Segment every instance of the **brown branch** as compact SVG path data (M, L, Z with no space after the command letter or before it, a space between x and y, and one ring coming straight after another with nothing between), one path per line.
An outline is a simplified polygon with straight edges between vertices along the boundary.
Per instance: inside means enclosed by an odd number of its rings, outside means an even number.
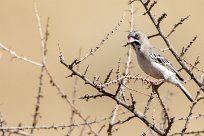
M204 73L204 69L199 68L193 64L195 64L196 63L192 64L193 63L186 61L184 58L183 60L186 64L190 66L191 69L195 69L200 72L203 73Z
M120 76L120 68L121 70L120 66L121 62L121 57L118 62L118 64L116 74L116 76L117 80Z
M66 101L71 107L73 112L79 116L86 124L87 121L86 120L81 114L71 101L68 98L66 94L65 96L65 94L56 83L53 78L52 74L49 72L48 67L46 61L46 59L47 47L46 47L49 34L48 30L48 26L49 26L47 23L46 27L47 26L45 34L45 38L43 35L42 27L40 21L40 19L36 5L35 4L35 9L36 17L38 22L38 26L40 35L41 42L42 58L42 64L43 64L42 68L44 71L44 68L46 72L49 77L51 82L53 86L55 86L58 91L61 95L62 98L66 100ZM89 123L88 125L87 123L87 127L91 130L89 131L94 134L96 136L98 135ZM37 121L36 123L38 112L36 112L40 108L36 108L37 110L34 112L36 113L35 115L37 116L34 116L34 120L33 123L35 127L37 123ZM31 131L32 133L34 129L31 129ZM47 22L48 23L49 23L49 17ZM38 101L37 102L38 104Z
M200 62L199 60L199 56L198 56L195 61L191 68L191 71L193 71Z
M157 1L153 1L149 7L149 9L148 7L145 13L142 14L144 15L148 14L151 10L157 3ZM146 6L146 8L148 4L146 3L144 3ZM143 0L139 0L141 1Z
M106 77L105 81L104 79L104 84L108 82L113 71L113 70L112 68Z
M107 118L103 118L105 119L98 120L88 121L76 124L62 125L47 125L35 126L35 127L27 125L23 126L13 127L0 126L0 131L10 131L8 130L16 131L25 130L29 130L33 129L38 130L55 129L53 130L63 129L71 127L75 127L84 126L95 124L101 123L103 121L107 120Z
M98 131L98 133L99 135L101 131L102 133L102 130L106 127L106 123L104 123L100 128Z
M162 83L158 85L152 85L152 90L154 94L155 92L158 97L160 104L161 105L164 112L164 116L167 120L169 124L170 120L170 119L168 111L165 104L160 95L158 91L158 89Z
M136 1L139 1L137 0L130 0L128 4L129 5Z
M24 131L18 130L5 130L7 131L3 130L8 133L10 133L8 135L16 134L22 136L31 136L33 135L29 133ZM2 134L2 136L5 136L5 134Z
M178 54L173 47L173 46L167 38L168 37L170 36L165 36L165 35L161 27L159 26L157 26L157 22L151 12L150 11L146 13L148 14L148 15L158 32L161 37L164 41L167 46L173 55L182 67L190 76L195 83L202 89L204 89L204 87L203 83L200 82L192 72L186 64L179 56ZM186 17L182 19L181 20L181 21L175 25L177 27L173 27L175 28L171 30L174 31L175 31L175 29L180 25L178 24L182 24L185 20L189 18L189 16ZM141 3L144 7L146 11L150 10L148 8L142 0L140 0Z
M125 85L127 83L127 79L125 78L121 80L121 84L119 84L118 88L115 94L117 96L118 94L118 97L122 97L120 96L124 95L125 91L124 93L125 87L122 85ZM134 5L135 4L131 3L130 8L130 32L133 31L134 27ZM129 46L128 50L128 54L127 61L125 66L125 70L123 74L124 75L130 74L129 73L129 69L131 61L131 47Z
M204 117L204 114L199 114L197 115L192 115L189 117L183 117L176 119L174 119L174 121L178 121L187 120L188 118L193 119L197 119L203 117ZM199 98L198 97L198 99L199 99Z
M2 44L0 42L0 49L2 49L10 54L15 58L19 59L26 62L33 64L37 66L42 66L42 64L40 63L27 58L27 57L22 56L17 54L15 51L8 48Z
M117 104L113 110L112 113L111 117L107 131L108 135L108 136L112 136L112 129L114 125L115 119L117 114L118 108L119 110L119 105Z
M114 125L120 125L125 123L129 121L134 118L136 117L133 115L131 116L130 116L123 120L120 120L114 123Z
M148 39L158 36L160 36L158 32L157 34L155 34L148 36Z
M141 94L145 96L150 96L151 98L151 95L145 93L137 90L129 87L126 85L124 85L127 89L135 92Z
M33 128L35 128L36 124L37 125L40 114L39 112L41 99L43 98L42 91L43 80L44 74L44 67L41 67L41 70L39 80L38 92L37 99L35 107L35 111L34 112L32 124ZM31 129L30 133L33 134L34 130L34 129Z
M199 94L200 96L201 90L200 90L198 91L197 92L197 96L196 94L195 100L198 100L196 101L194 101L191 106L189 112L189 113L185 122L185 124L181 132L181 136L185 136L184 135L187 129L188 123L189 125L190 117L191 117L193 113L192 113L194 108L198 102Z
M159 26L162 21L168 16L166 15L168 14L164 13L157 19L157 26Z
M37 21L38 25L38 27L41 43L41 50L42 64L39 80L38 92L37 99L35 107L35 109L33 117L32 126L35 128L36 124L37 126L39 115L40 115L39 112L41 99L43 98L42 91L43 80L45 67L46 61L46 55L47 49L46 47L49 33L48 32L48 24L47 25L47 31L46 29L45 39L44 39L42 27L41 22L38 11L36 3L34 3L34 8ZM31 129L30 133L33 134L34 130L34 129ZM48 17L47 23L50 23L49 22L49 18Z
M154 97L153 98L153 93L150 94L152 95L150 95L146 105L143 113L144 115L145 117L148 110L149 110L150 104L152 101Z
M121 18L123 19L120 19L118 23L114 28L114 29L109 32L105 37L95 48L90 50L90 52L85 55L86 56L79 58L81 59L77 59L75 63L72 65L74 66L78 64L86 59L90 56L94 54L97 50L99 50L102 46L110 37L111 36L116 32L121 25L124 20L124 17Z
M131 106L126 103L125 103L113 95L114 94L109 93L109 91L104 88L102 88L96 84L95 84L90 80L77 71L78 70L72 69L74 68L69 66L71 65L68 65L65 61L62 53L60 49L60 61L63 65L77 76L83 80L85 82L97 90L101 93L102 93L106 96L117 102L117 103L121 105L136 116L138 118L142 121L153 130L157 133L161 135L163 135L165 132L164 131L159 129L155 124L153 124L148 120L146 118L143 114L135 109L130 108Z
M170 37L170 36L174 31L175 33L175 31L177 28L178 27L184 23L184 21L189 20L187 19L191 16L189 15L183 18L181 18L179 22L175 24L171 31L170 30L169 34L167 34L166 38Z
M186 132L183 134L188 135L192 135L192 134L196 136L201 136L199 135L204 134L204 130L200 130L196 131L192 131ZM173 136L180 135L183 133L181 132L177 132L179 133L174 133L168 136Z
M121 84L118 85L118 88L115 94L116 97L120 99L121 97L125 100L123 101L127 101L125 99L125 89L124 85L126 84L128 80L125 78L121 80ZM120 105L117 104L114 109L112 113L112 115L111 119L109 123L109 126L107 130L108 136L112 136L112 134L113 130L112 132L114 121L115 123L115 118ZM128 56L127 61L125 67L124 75L130 74L129 73L129 69L131 61L131 50L130 45L128 51ZM133 13L134 15L133 11L134 13L134 6L132 2L130 5L130 31L132 31L134 26L134 18ZM106 79L104 83L106 83L108 80L112 72L112 70L111 70Z
M185 49L183 46L182 51L180 54L180 58L182 58L187 52L196 40L197 38L197 36L195 36L190 42Z
M75 77L73 90L72 95L72 102L75 106L76 97L75 99L76 96L77 90L78 77ZM70 125L73 124L74 124L75 110L71 110L70 121L69 119ZM71 127L68 129L67 136L70 136L73 131L75 127ZM79 54L78 58L82 57L81 56L81 49L79 49ZM79 65L77 65L76 69L79 70ZM81 134L83 132L83 128L82 130Z
M99 93L98 94L90 95L92 94L87 94L84 96L79 98L81 99L85 99L87 101L90 99L95 99L99 97L101 98L102 97L106 95Z

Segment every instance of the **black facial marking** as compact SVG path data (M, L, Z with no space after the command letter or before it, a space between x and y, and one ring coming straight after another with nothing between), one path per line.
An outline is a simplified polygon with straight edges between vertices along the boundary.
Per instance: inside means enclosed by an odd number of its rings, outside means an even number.
M135 34L134 38L137 39L139 39L139 35L137 34Z
M138 48L140 51L141 47L141 44L139 42L135 41L130 44L134 47L132 48Z
M139 40L140 38L138 33L135 32L137 31L132 31L134 32L130 32L128 36L128 40L130 38L136 39L133 41L132 42L131 44L134 48L141 49L141 44Z
M138 46L141 46L141 44L137 41L133 42Z

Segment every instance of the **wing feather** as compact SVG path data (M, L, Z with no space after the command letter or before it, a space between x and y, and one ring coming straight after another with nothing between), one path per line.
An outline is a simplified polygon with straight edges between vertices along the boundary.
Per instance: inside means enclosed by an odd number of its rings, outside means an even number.
M162 65L168 69L169 70L175 73L176 75L179 79L179 80L184 81L182 77L178 74L177 70L175 70L169 61L165 58L159 54L155 52L150 52L150 56L153 61L158 63Z

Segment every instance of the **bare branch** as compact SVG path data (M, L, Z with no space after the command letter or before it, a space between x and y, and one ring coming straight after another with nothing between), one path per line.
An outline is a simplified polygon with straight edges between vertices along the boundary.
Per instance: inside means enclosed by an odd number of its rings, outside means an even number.
M124 20L124 17L121 18L123 19L120 19L118 23L112 31L111 29L111 33L110 31L101 42L93 49L90 49L92 50L88 53L83 57L82 57L75 62L74 64L76 65L83 61L90 56L94 54L97 50L101 48L101 47L110 37L110 35L111 37L113 33L114 34L118 29L121 25L121 24Z
M111 69L106 78L104 81L104 83L107 83L110 78L111 75L113 71L113 69Z
M36 2L34 2L34 8L37 21L40 38L41 44L42 59L42 62L44 66L45 62L46 48L45 39L46 39L47 42L47 38L44 37L44 36L41 23L40 17L38 11ZM49 23L49 17L47 22L48 23ZM47 25L48 28L48 24Z
M87 101L92 98L95 99L98 97L102 97L106 95L99 93L94 95L88 94L87 94L84 96L79 98L81 99L85 99Z
M169 37L172 32L169 33L168 36L165 36L165 35L161 27L159 26L157 26L157 22L151 12L149 11L148 10L148 8L142 0L140 0L140 1L144 7L146 11L148 11L148 12L147 13L151 20L158 32L161 37L164 41L167 46L173 55L182 67L190 76L195 83L202 89L204 89L204 85L199 81L186 64L179 56L178 54L173 47L173 46L170 42L167 37ZM176 24L172 30L174 32L175 30L173 29L175 29L186 20L190 17L188 16L184 18L182 18L180 22Z
M158 85L152 85L152 91L157 94L159 101L162 107L165 114L164 115L168 122L169 124L170 120L170 119L168 111L165 104L162 99L159 93L158 94L158 89L159 87L162 83Z
M63 57L63 55L60 49L60 61L63 65L74 73L75 73L75 75L81 78L85 82L97 90L101 93L102 93L106 96L112 99L134 114L135 116L141 120L148 126L157 133L161 135L163 135L165 132L162 130L161 130L156 126L146 119L146 117L144 117L144 115L135 109L131 109L130 107L132 107L126 103L125 103L113 95L114 94L109 93L109 91L104 88L102 88L99 86L95 84L87 78L85 77L80 73L68 65L65 61Z
M130 0L128 4L129 5L136 1L139 1L137 0Z
M124 85L127 89L132 91L136 92L145 96L151 96L148 94L144 93L140 91L134 90L136 89L131 88L126 85Z
M148 39L158 36L160 36L158 32L157 34L155 34L148 36Z
M108 134L108 136L112 136L112 130L115 120L117 112L119 108L119 107L118 103L113 110L112 112L111 119L110 118L109 126L107 130Z
M41 99L43 98L42 91L43 80L45 67L46 61L46 55L47 49L46 47L49 33L48 32L48 23L47 26L47 27L45 39L44 39L43 33L42 29L41 22L38 11L36 3L34 3L34 8L37 21L38 25L39 35L40 33L41 44L42 64L39 80L38 92L37 99L35 107L35 111L34 112L32 126L35 128L36 124L37 125L40 114L39 113ZM31 129L30 133L33 134L34 130L34 129ZM49 19L48 17L47 24L48 22L49 24ZM47 41L45 42L44 40L45 40Z
M175 33L175 31L177 28L178 27L184 23L184 21L189 20L187 19L191 16L189 15L183 18L181 18L181 20L177 23L176 23L172 29L169 33L170 34L167 34L166 38L170 37L170 36L174 31Z
M184 135L187 129L188 123L189 125L190 118L193 113L192 113L194 108L198 101L194 101L191 106L190 109L189 113L185 122L185 124L181 132L181 136L185 136ZM197 100L201 92L201 90L200 90L198 91L197 92L197 96L196 94L195 100Z
M42 66L42 64L29 59L23 56L18 55L16 52L8 48L2 44L0 42L0 48L11 54L13 57L21 60L27 62L38 66Z
M153 98L153 94L152 92L149 98L145 107L144 113L143 111L143 113L145 117L148 110L149 110L150 104L152 101L154 97Z
M182 51L180 55L180 58L184 56L193 44L196 40L197 38L197 36L195 36L190 42L185 49L183 46Z
M36 124L37 125L40 114L39 112L41 99L43 98L42 91L43 80L44 74L44 67L42 67L41 70L39 80L38 92L37 99L35 107L34 115L33 116L33 120L32 124L33 128L35 128ZM30 133L33 134L34 129L33 129L31 129Z
M193 119L198 119L202 117L204 117L204 114L200 114L196 115L193 115L189 117L184 117L176 119L173 121L178 121L187 120L188 118Z
M195 66L196 62L195 64L196 60L194 63L194 64L185 60L184 58L183 60L186 64L190 66L190 69L195 69L200 72L203 73L204 73L204 69L198 68L200 67Z
M168 14L164 13L158 18L157 23L158 27L162 21L168 16L166 15Z
M145 15L149 12L150 12L153 7L157 4L157 1L154 0L149 7L149 9L148 7L145 13L142 14ZM144 3L146 6L147 7L147 3ZM140 0L142 2L143 4L142 0Z
M204 134L204 130L200 130L196 131L191 131L183 133L184 134L187 135L191 135L192 134L196 136L198 136L202 134ZM174 136L183 134L181 133L183 132L177 132L179 133L174 133L168 136Z
M74 127L85 126L99 123L105 120L108 120L106 119L102 119L100 120L96 120L88 122L88 121L77 124L65 125L48 125L34 126L36 127L25 125L27 126L12 127L0 127L0 131L4 130L7 131L11 130L13 131L28 130L34 129L37 130L41 130L52 129L56 130L61 129L72 127Z

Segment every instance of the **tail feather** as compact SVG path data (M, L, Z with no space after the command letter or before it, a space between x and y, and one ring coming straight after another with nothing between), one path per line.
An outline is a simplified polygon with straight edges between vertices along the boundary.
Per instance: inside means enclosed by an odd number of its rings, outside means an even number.
M192 102L194 101L191 95L185 87L179 82L178 83L178 87L181 89L188 99Z

